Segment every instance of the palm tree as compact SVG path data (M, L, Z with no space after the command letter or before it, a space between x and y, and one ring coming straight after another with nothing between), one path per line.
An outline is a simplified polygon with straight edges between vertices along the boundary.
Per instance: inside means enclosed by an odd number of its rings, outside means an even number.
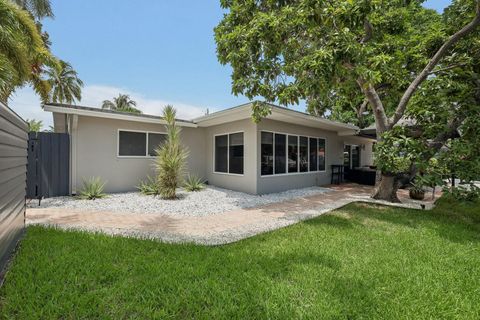
M42 100L47 100L50 89L48 82L40 78L40 75L44 64L55 65L57 61L51 54L46 47L41 34L30 13L22 9L9 0L0 0L0 101L7 103L9 97L15 89L28 83L32 84L36 92L41 96Z
M51 8L50 0L11 0L21 8L31 13L33 17L37 19L41 19L47 17L52 18L54 17L53 12Z
M43 122L41 120L29 119L24 120L27 122L28 126L28 128L29 132L40 132L43 126Z
M113 98L113 101L108 100L104 100L102 104L102 109L106 109L116 111L131 113L137 114L141 114L143 112L142 111L136 108L135 108L137 104L136 101L130 99L130 96L126 94L119 94L119 96Z
M77 73L68 62L60 60L58 64L48 69L44 72L48 79L47 80L51 88L50 99L53 102L65 103L72 104L81 100L81 89L83 86L83 82L78 77Z

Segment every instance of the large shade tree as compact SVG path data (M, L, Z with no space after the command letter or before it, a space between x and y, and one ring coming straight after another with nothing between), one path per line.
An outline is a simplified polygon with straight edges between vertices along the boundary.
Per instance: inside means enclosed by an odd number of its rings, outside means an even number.
M295 104L304 99L312 113L323 115L328 108L344 116L343 109L347 101L353 105L357 116L371 109L379 140L389 134L405 115L409 102L424 81L428 79L457 42L472 33L480 23L480 0L455 0L454 4L463 8L461 19L462 24L456 22L457 29L449 30L436 12L422 8L422 1L390 0L328 1L306 0L265 0L253 1L224 0L220 2L228 12L215 30L218 57L221 63L232 65L232 91L236 94L243 94L252 99L260 95L268 102L277 101L282 104ZM386 165L380 166L382 177L374 194L374 198L396 201L397 171L395 160ZM257 121L270 113L268 104L256 103L253 108L253 118Z

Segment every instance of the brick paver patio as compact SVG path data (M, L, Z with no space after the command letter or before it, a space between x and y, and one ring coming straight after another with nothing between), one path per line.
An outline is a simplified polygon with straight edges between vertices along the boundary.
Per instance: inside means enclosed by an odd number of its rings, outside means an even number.
M348 184L338 186L330 186L332 191L320 194L254 208L238 210L223 213L204 216L175 216L162 213L154 214L135 214L99 211L91 212L58 208L27 208L26 219L27 224L37 224L54 226L65 229L75 229L104 232L110 234L157 239L168 242L192 242L210 245L224 244L237 241L260 233L276 229L307 219L315 217L353 202L360 201L387 204L369 198L373 187ZM402 204L388 204L403 207L407 207L420 209L422 204L429 210L433 205L432 201L419 202L408 199L408 194L400 189L399 194Z

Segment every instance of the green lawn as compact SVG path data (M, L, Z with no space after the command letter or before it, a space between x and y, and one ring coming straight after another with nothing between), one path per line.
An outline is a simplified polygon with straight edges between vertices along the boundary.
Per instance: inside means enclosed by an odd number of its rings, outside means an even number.
M350 205L325 216L230 245L215 247L161 244L157 242L30 227L0 293L0 318L32 319L110 318L115 319L149 318L244 319L250 318L370 319L425 318L480 319L480 204L460 204L444 199L434 211L416 211L361 204Z

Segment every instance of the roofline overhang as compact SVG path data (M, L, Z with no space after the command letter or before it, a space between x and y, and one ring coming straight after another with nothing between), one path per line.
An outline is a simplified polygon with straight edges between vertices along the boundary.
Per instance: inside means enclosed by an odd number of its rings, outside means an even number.
M43 104L42 108L46 111L54 113L68 114L72 114L82 116L102 118L130 121L145 123L162 124L167 124L167 122L159 117L148 117L130 114L107 112L66 107L47 104ZM192 122L181 121L177 120L177 125L179 126L196 128L198 125Z
M308 114L298 111L278 106L272 104L268 104L272 109L272 114L275 113L284 115L288 117L311 121L320 125L325 125L331 128L336 128L332 131L340 132L344 135L356 135L360 131L359 127L349 124L333 121ZM192 121L196 123L200 126L204 123L225 117L231 117L240 114L245 113L246 109L250 109L253 102L249 102L232 108L223 110L207 115L193 119ZM249 112L248 115L241 118L244 120L252 116ZM268 119L269 115L265 118Z

